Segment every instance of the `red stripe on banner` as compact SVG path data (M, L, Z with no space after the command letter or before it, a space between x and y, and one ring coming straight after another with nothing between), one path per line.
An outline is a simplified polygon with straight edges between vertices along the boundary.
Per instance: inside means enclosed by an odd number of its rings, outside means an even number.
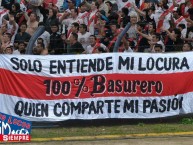
M15 73L4 69L0 69L0 93L10 95L31 99L45 100L66 99L89 98L97 97L122 96L128 97L135 96L139 96L143 97L148 96L167 96L187 93L193 91L193 72L188 72L168 74L106 74L100 75L80 76L56 78L47 77L24 74Z

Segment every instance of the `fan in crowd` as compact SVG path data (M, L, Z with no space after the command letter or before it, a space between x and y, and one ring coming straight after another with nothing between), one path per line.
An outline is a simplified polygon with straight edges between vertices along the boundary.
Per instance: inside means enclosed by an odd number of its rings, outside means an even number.
M64 0L61 4L61 0L7 0L1 2L0 15L0 54L14 54L21 55L25 54L26 48L30 39L34 34L39 26L45 26L45 32L35 41L33 48L33 55L53 55L84 54L113 52L116 40L127 24L129 23L130 27L122 39L118 49L118 53L135 53L139 52L160 53L169 52L192 51L193 43L193 0L118 0L114 1L108 0Z

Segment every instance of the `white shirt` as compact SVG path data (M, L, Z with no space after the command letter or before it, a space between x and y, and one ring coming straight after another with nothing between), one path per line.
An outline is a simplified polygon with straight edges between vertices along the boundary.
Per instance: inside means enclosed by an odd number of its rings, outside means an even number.
M181 38L186 38L187 30L186 28L182 30L181 33Z
M133 52L133 51L129 46L129 48L124 50L124 53Z
M185 26L186 28L184 29L181 32L182 35L181 35L181 38L186 38L186 33L187 33L187 21L185 20L185 18L182 19L179 23L177 23L176 27L178 27L179 26L179 24L185 24ZM174 21L176 23L176 22L178 19L176 20L175 18ZM180 19L180 18L179 18Z
M99 10L99 11L104 10L106 15L107 15L109 10L108 11L108 7L105 3L105 2L101 4L100 3Z
M21 55L20 51L16 50L14 50L12 54L19 55Z
M188 34L188 38L189 38L193 39L193 32L189 32ZM193 45L193 42L191 42L191 45Z
M185 3L185 0L175 0L178 5L182 5L180 4Z
M187 22L184 17L183 20L182 18L180 22L177 22L179 23L175 26L178 27L179 24L185 24L185 25L187 29ZM175 24L177 20L179 19L175 20L177 19L174 19Z
M94 35L94 30L95 20L93 18L97 11L98 10L92 11L90 14L88 22L89 20L91 22L89 28L89 32L93 35ZM91 21L91 20L92 20L93 21Z
M15 37L16 33L17 34L19 27L17 23L15 23L16 27L14 31L13 25L8 22L10 21L7 21L8 29L8 31L7 32L11 34L12 34L11 41L11 43L14 43ZM13 34L13 32L14 32L14 33Z
M47 48L50 42L50 33L46 31L44 31L44 33L37 38L42 38L44 41L44 46ZM35 43L36 45L37 43L37 39Z
M124 7L126 7L127 3L135 3L135 0L129 0L126 2L121 1L123 0L116 0L116 3L118 7L118 11L122 11L120 10Z
M154 12L156 13L151 15L151 19L154 19L156 24L156 28L158 25L159 19L164 11L160 8ZM170 27L170 23L169 22L171 19L171 13L168 13L165 17L163 22L163 26L161 26L165 29L169 29Z
M83 22L83 20L78 18L77 16L77 18L73 19L75 18L71 18L65 19L62 21L63 29L62 33L65 33L65 29L66 25L68 28L66 29L70 30L71 28L72 23L76 22L80 24L84 23Z
M85 11L84 13L79 13L78 16L79 19L82 19L84 24L88 25L88 21L89 13Z
M8 14L8 11L4 11L6 9L2 8L0 10L1 13L3 11L5 12L1 14L0 17L0 27L2 24L2 19L4 15Z
M162 45L162 49L163 47L162 52L165 52L165 46L164 44L161 40L156 43ZM155 49L155 45L154 44L152 51L153 52L155 52L154 47Z
M92 54L93 50L95 46L92 47L90 44L88 47L87 45L86 52L88 54ZM101 42L99 47L101 47L105 50L106 50L106 46L103 44Z
M86 49L89 44L89 38L91 34L90 32L86 32L85 34L78 33L78 40L82 45L85 50L86 50Z
M136 41L135 39L137 38L137 34L136 29L137 25L132 25L134 26L131 26L127 32L130 39L131 38L132 38Z

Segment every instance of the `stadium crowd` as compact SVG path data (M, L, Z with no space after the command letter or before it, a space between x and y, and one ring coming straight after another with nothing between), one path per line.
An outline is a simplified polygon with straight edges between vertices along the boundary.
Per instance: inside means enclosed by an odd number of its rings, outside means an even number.
M45 26L45 32L38 37L33 47L33 54L38 55L57 54L55 55L70 54L85 54L98 53L113 52L113 49L118 36L128 23L130 23L130 27L122 39L118 49L119 52L168 52L191 51L193 44L193 0L117 0L113 2L110 0L64 0L63 5L58 7L57 0L5 0L1 2L0 17L0 54L25 54L27 45L39 26Z

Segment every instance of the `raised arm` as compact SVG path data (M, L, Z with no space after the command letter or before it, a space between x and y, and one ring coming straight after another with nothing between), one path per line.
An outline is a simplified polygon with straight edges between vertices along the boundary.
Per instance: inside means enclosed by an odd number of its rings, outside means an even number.
M27 22L29 19L29 17L27 12L24 12L24 16Z
M152 37L148 35L138 31L139 30L136 30L138 34L150 41L151 41Z
M146 16L145 12L141 11L143 10L138 9L136 5L133 3L131 5L135 10L138 14L144 17Z

